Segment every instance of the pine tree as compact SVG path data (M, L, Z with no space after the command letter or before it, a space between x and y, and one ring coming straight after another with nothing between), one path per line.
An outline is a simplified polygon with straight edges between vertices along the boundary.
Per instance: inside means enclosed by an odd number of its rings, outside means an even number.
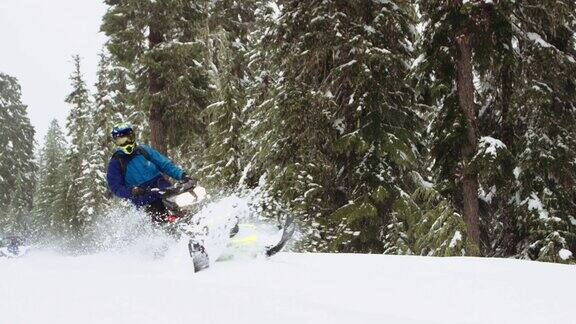
M91 107L89 92L85 83L81 70L81 63L80 56L73 56L74 64L74 70L70 77L72 90L65 100L70 106L70 112L67 118L66 126L70 143L66 160L67 173L66 174L67 191L66 198L66 213L61 216L60 222L67 225L67 239L73 240L69 243L74 244L80 243L73 241L81 238L85 226L91 219L91 215L88 214L85 205L86 193L92 190L92 179L88 178L84 176L88 169L91 146L91 124L92 120Z
M431 256L445 256L464 255L468 254L466 225L461 215L456 212L454 206L444 197L440 193L431 182L424 180L419 173L414 172L413 177L416 187L411 194L405 194L404 198L396 202L386 237L385 253L392 254L424 255Z
M113 148L110 131L115 124L129 120L137 125L139 129L145 129L147 122L140 111L134 108L134 93L129 90L132 86L131 73L126 69L120 66L104 49L100 54L100 59L97 73L96 92L94 96L94 106L91 112L91 121L88 132L90 136L86 144L88 149L82 176L83 181L90 182L90 186L84 188L83 197L83 206L80 213L89 218L99 217L108 207L108 189L106 181L107 164L113 152ZM147 135L146 131L137 131L139 141Z
M81 204L78 214L79 219L85 224L95 221L95 217L103 212L107 206L107 194L108 192L106 180L106 165L103 161L107 158L104 151L100 150L97 140L96 142L97 137L87 139L86 145L90 148L87 151L82 163L82 173L78 179L78 183L80 190L79 192ZM104 133L103 130L96 128L92 125L88 129L93 134Z
M571 114L557 116L543 108L553 106L553 102L558 99L563 107L571 107L573 103L565 73L571 69L570 55L573 30L574 3L563 1L545 4L516 3L512 1L457 1L449 4L441 1L422 1L420 5L425 23L421 56L416 65L419 71L426 71L420 77L421 101L437 108L431 129L434 140L432 147L435 160L436 179L441 193L462 210L465 200L461 190L464 180L477 178L479 202L482 230L479 237L483 254L508 256L520 253L526 256L529 249L542 260L544 254L558 257L559 250L570 245L566 238L570 231L569 215L560 213L560 217L536 220L545 208L541 201L549 190L535 180L549 178L545 160L550 156L559 169L569 170L570 150L549 150L530 146L549 138L545 120L555 120L549 124L566 125L562 137L570 139ZM462 81L463 62L467 65L468 102L474 102L474 116L466 116L461 88L456 85ZM534 92L544 83L556 84L544 89L553 89L555 99L548 98L546 103L539 101L546 97ZM563 205L567 207L573 194L567 185L558 191ZM550 76L536 71L548 71L551 65L564 67ZM526 162L532 173L525 177L520 176ZM552 39L562 45L549 47L544 39ZM460 150L474 143L474 154ZM476 98L469 94L472 77L476 78L471 89ZM468 215L468 232L473 226ZM574 179L567 173L563 173L563 178ZM550 55L540 55L547 50ZM555 145L552 141L544 146ZM474 196L469 190L467 196Z
M244 145L242 175L238 182L241 188L247 187L253 189L259 185L259 180L266 171L264 155L268 153L264 151L268 145L261 145L270 140L270 129L265 126L276 105L276 83L280 78L280 68L274 61L274 54L276 50L273 44L275 32L278 28L277 23L278 8L277 1L257 0L254 15L254 27L248 39L247 52L248 61L246 66L250 72L248 76L246 107L243 109L245 125L242 137Z
M66 203L67 183L63 180L66 179L65 174L67 170L65 166L67 149L65 138L57 120L53 120L45 137L44 144L41 150L40 156L39 173L39 179L35 197L34 213L38 227L43 233L39 236L43 239L48 240L59 236L64 233L68 224L62 222L61 215L66 214Z
M95 133L92 133L99 150L104 153L104 159L101 163L106 163L108 158L112 152L112 148L110 135L110 131L115 124L126 121L130 121L141 128L146 130L146 120L140 116L141 112L134 108L133 99L134 95L129 89L133 87L129 71L121 66L103 49L99 56L100 58L97 73L97 80L95 86L93 121L94 128ZM139 132L140 137L144 132Z
M102 29L110 38L107 45L110 52L119 63L135 72L137 107L147 113L149 121L151 145L165 154L169 147L179 147L182 155L187 156L197 142L207 145L205 134L206 122L199 117L199 113L206 107L209 89L206 67L203 62L203 56L205 52L205 43L202 38L206 11L207 1L188 2L172 0L146 1L137 0L121 1L110 0L106 2L110 7L103 20Z
M254 19L255 3L251 1L240 2L225 0L219 0L214 3L208 23L210 30L209 62L212 67L212 75L216 88L214 92L214 102L203 111L210 121L208 128L210 146L207 151L206 159L210 164L203 168L207 175L203 179L215 179L221 188L235 186L240 179L243 162L242 155L244 145L241 133L245 127L244 112L246 105L248 81L250 73L247 60L247 53L250 33L254 27Z
M0 72L0 145L1 149L0 160L0 207L0 227L6 232L14 234L29 235L31 219L30 214L33 205L34 181L34 174L36 167L34 160L34 130L27 115L26 107L21 100L21 88L16 79Z
M474 100L475 90L473 82L473 51L479 47L471 41L480 37L477 33L477 21L483 12L470 11L474 4L468 3L464 5L461 0L448 3L441 1L422 1L420 5L426 26L423 37L424 52L421 58L432 75L422 76L424 87L428 88L427 99L431 104L439 104L439 110L432 130L435 141L433 153L440 169L438 181L442 186L441 190L450 195L457 201L465 217L470 242L476 246L474 254L479 253L480 239L478 189L478 174L472 167L472 160L478 151L479 134L477 124L477 108ZM457 178L452 178L455 173Z
M413 11L410 5L401 1L381 3L366 1L355 3L335 1L278 1L284 9L279 19L275 40L274 58L281 71L274 93L276 97L259 127L265 135L262 140L258 164L265 165L272 197L285 203L307 223L311 233L309 243L312 249L343 251L383 252L385 236L395 202L402 198L402 193L412 182L410 175L419 154L415 147L419 132L420 120L411 108L412 92L407 83L411 53Z
M523 4L514 10L514 15L518 17L519 27L515 34L518 44L514 47L518 52L519 61L515 73L519 78L515 83L513 100L518 106L513 131L518 137L515 149L517 163L513 173L518 185L514 195L518 220L518 242L520 256L545 261L565 262L569 260L569 256L576 252L576 221L574 211L576 207L576 174L575 170L576 152L576 83L573 78L576 72L576 40L573 35L576 28L576 4L572 1L543 1L533 5Z

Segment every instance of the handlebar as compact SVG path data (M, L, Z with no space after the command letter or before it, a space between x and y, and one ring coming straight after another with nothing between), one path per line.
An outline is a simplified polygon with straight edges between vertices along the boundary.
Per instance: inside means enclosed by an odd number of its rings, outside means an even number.
M152 188L151 187L150 192L155 192L159 194L162 198L166 198L175 195L179 194L193 190L196 186L196 181L192 180L189 180L189 181L177 183L170 187L159 189L161 188Z

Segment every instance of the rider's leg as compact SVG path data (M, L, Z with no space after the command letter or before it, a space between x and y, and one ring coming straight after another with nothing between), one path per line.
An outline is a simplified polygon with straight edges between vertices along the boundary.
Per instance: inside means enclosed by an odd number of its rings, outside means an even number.
M146 206L146 212L150 215L151 215L153 222L157 223L161 223L165 221L166 216L168 215L168 212L161 199L159 199Z

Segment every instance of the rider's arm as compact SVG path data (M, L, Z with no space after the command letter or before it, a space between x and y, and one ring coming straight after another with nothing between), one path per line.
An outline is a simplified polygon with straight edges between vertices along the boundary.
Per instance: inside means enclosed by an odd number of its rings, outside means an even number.
M176 166L166 157L150 147L142 144L142 148L147 151L146 152L153 163L159 168L161 172L177 180L182 180L183 170Z
M124 178L121 171L120 162L115 159L111 159L108 165L107 176L107 183L110 190L114 195L118 197L127 199L131 198L130 190L126 187L125 183Z
M150 196L155 194L151 193L147 195L137 196L138 197L133 196L130 190L126 187L123 175L122 174L120 164L118 160L112 159L109 163L108 167L107 176L107 180L108 186L111 192L116 196L120 198L129 199L136 205L139 206L145 205L146 203L150 201Z

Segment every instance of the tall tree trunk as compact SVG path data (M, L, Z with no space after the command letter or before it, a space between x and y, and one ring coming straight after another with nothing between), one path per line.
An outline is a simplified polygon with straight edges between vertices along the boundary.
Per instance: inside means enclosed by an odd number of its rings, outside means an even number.
M510 62L504 61L501 72L501 84L502 88L501 93L501 132L502 140L509 150L513 149L514 141L513 127L510 114L510 110L512 94L513 71ZM510 197L514 192L509 186L504 194L504 198L500 200L502 213L503 229L502 245L505 256L513 256L516 252L516 245L517 241L516 234L516 221L513 214L513 211L509 203ZM503 166L505 174L510 176L513 172L513 166L512 161L506 160ZM512 49L511 40L508 45Z
M479 213L478 190L478 178L474 171L469 170L469 163L477 152L478 134L476 122L476 112L474 98L474 91L472 61L472 50L470 44L468 33L463 33L455 38L457 53L456 63L457 71L457 92L459 100L459 105L466 119L467 125L467 140L462 150L463 177L462 181L463 193L463 203L465 220L467 225L468 236L469 240L479 248Z
M159 60L156 55L152 54L155 66L149 68L148 74L149 84L150 107L149 110L149 123L151 134L151 146L163 154L167 153L165 124L163 120L164 108L162 101L158 98L157 94L163 90L163 85L160 78L160 73L158 69ZM164 41L164 36L157 26L149 25L150 29L148 38L149 44L149 50L152 50ZM153 17L157 16L154 11L152 14Z

